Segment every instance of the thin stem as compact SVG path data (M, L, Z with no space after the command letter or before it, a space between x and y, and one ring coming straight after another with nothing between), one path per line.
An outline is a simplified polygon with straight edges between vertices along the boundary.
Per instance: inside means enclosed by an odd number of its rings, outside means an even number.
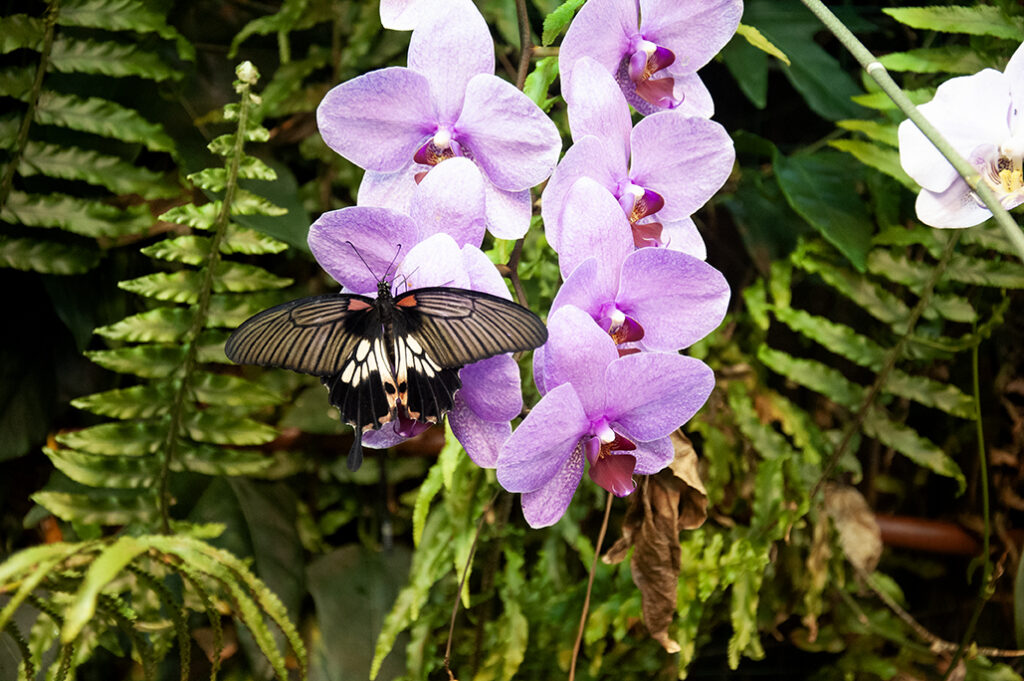
M936 147L974 191L990 211L1016 250L1020 259L1024 262L1024 234L974 167L968 163L928 121L919 111L890 76L884 67L837 17L819 0L800 0L821 21L856 59L878 85Z
M50 0L45 17L45 31L38 64L32 87L27 99L27 108L21 121L16 142L10 153L10 157L3 177L0 181L0 209L4 206L13 188L13 181L28 141L29 132L33 121L38 100L42 90L42 85L48 66L54 38L56 21L59 10L59 0Z
M580 650L589 609L591 593L596 571L596 566L608 525L613 498L612 494L608 492L603 521L599 533L590 569L585 599L581 616L577 637L574 644L568 681L574 681L577 659Z
M453 606L443 662L450 681L457 681L450 667L451 653L456 616L465 584L475 553L482 526L489 510L500 493L498 489L482 510L476 528L468 557L460 579Z
M190 379L197 362L198 345L197 340L206 323L216 273L220 260L220 244L226 232L238 183L239 168L243 152L252 102L250 90L255 78L250 82L240 75L238 89L240 100L234 146L228 159L224 197L213 227L214 232L210 242L210 253L199 288L199 296L190 327L184 337L186 351L181 370L181 376L172 405L159 482L160 492L158 502L160 508L162 533L170 533L170 494L168 489L171 464L178 453L179 443L179 432L182 428L185 408L191 390Z
M517 72L516 87L522 91L528 73L534 47L532 43L526 4L526 0L516 0L516 4L518 23L520 38L520 58Z
M960 230L953 230L938 263L934 267L922 291L918 302L911 312L904 331L896 343L888 352L883 365L853 418L847 423L840 441L812 491L810 497L814 498L828 479L837 463L862 425L886 381L893 370L920 317L929 303L934 289L947 267L962 233Z
M978 598L967 627L943 678L948 678L962 656L974 633L982 610L989 597L990 582L992 566L990 560L990 530L989 495L987 465L987 454L985 444L980 400L979 355L980 341L972 349L972 385L973 389L976 432L978 446L979 468L984 529L982 551L983 566Z

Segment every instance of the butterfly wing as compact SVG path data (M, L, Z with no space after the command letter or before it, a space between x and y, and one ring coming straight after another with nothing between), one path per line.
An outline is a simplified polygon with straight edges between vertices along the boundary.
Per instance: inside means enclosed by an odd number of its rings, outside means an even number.
M279 367L319 376L329 392L329 402L339 409L341 420L356 429L356 440L349 456L349 468L357 468L361 459L360 433L370 428L379 428L391 418L391 404L397 391L386 347L380 310L373 298L344 294L329 294L290 301L259 313L245 322L231 335L225 347L225 354L237 363Z
M503 298L472 290L444 287L413 289L394 300L394 335L398 394L414 419L433 422L454 406L454 394L461 385L457 371L464 365L504 353L532 349L544 343L548 333L541 320L527 309Z

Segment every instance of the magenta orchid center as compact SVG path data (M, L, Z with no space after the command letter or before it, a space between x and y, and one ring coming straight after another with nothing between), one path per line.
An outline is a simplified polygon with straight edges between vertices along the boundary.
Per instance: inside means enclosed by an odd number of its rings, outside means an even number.
M459 156L467 156L459 142L454 137L452 131L442 126L414 154L414 161L422 165L435 166L445 160ZM416 175L418 183L426 173Z
M630 43L627 71L630 79L634 85L637 95L652 105L664 108L674 108L682 102L674 96L674 79L670 77L652 78L657 72L671 65L675 60L675 54L670 50L646 39L639 35L634 35Z
M996 195L1002 205L1008 209L1015 207L1024 201L1024 138L1015 137L997 147L993 145L985 145L976 149L971 158L973 164ZM983 205L980 199L974 194L979 205Z
M644 335L643 327L616 306L615 302L605 303L599 313L599 323L609 334L617 344L641 340Z
M633 232L634 245L638 248L662 245L662 223L654 222L639 223L641 220L658 212L663 207L665 202L663 197L654 191L627 181L617 192L617 199L629 221Z
M603 418L592 426L591 432L595 435L586 439L583 444L584 451L589 464L589 475L598 485L619 497L626 496L636 488L632 477L636 462L635 456L625 453L636 449L636 445L630 440L615 432Z

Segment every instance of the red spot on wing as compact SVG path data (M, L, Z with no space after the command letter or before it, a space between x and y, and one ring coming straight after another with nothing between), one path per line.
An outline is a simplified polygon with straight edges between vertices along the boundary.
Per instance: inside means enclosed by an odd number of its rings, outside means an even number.
M418 304L414 294L409 294L411 295L406 295L396 301L396 306L401 307L414 307Z
M371 304L361 300L353 298L349 300L348 309L352 311L358 311L368 309L372 307Z

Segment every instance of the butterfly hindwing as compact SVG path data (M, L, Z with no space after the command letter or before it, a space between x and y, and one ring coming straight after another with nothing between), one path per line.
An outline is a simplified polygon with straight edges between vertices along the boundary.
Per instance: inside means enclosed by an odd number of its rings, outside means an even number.
M398 398L406 407L409 417L424 422L436 423L446 411L450 411L454 404L454 394L461 386L457 368L445 368L440 366L426 351L413 336L405 332L403 319L399 316L395 322L395 340L396 380L398 391Z
M539 318L527 309L509 300L482 292L446 287L431 287L412 290L395 298L396 317L402 318L409 334L438 366L448 368L460 367L502 353L530 350L543 344L547 338L547 329Z

